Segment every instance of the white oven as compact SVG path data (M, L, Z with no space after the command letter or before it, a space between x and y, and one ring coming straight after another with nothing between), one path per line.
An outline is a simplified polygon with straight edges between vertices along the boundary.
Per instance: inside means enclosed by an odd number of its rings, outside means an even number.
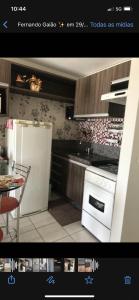
M82 225L86 227L89 231L101 241L107 242L109 241L112 219L113 209L114 203L114 199L116 183L115 181L105 177L95 173L92 171L86 170L85 172L84 191L83 197L82 218ZM93 167L91 167L92 169L93 171ZM94 170L96 169L95 167ZM108 173L107 171L106 174Z

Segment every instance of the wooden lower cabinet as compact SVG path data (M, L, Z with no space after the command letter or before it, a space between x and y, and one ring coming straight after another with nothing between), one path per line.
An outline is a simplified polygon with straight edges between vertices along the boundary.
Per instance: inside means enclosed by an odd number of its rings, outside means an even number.
M83 197L84 179L85 172L85 168L76 164L70 162L69 164L68 171L67 181L66 196L73 201L80 207L82 206Z
M61 194L65 195L66 191L67 184L68 166L69 165L68 161L64 159L59 157L56 155L52 155L51 172L51 180L52 188Z
M81 166L64 159L58 157L54 155L52 158L51 177L51 182L53 189L57 191L61 194L62 194L74 202L79 206L77 207L82 207L83 195L84 181L85 169L86 168Z

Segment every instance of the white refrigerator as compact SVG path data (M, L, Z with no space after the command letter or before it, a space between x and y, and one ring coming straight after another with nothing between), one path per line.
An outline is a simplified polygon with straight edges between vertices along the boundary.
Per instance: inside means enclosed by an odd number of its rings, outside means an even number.
M38 122L34 121L18 120L14 119L12 120L8 120L7 125L7 145L9 161L11 164L12 160L20 164L30 165L31 169L26 186L21 204L20 212L21 216L35 212L46 210L48 209L49 186L50 172L51 151L52 137L52 124L47 122ZM19 198L19 189L11 192L11 196ZM14 210L12 214L16 218L16 213Z

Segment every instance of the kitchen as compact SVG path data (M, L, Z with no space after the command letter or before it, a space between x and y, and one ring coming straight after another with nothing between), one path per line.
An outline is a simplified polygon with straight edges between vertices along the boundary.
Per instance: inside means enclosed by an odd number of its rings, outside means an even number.
M74 59L69 58L25 59L10 59L0 59L0 83L8 84L9 92L6 105L1 101L0 136L1 152L6 150L7 130L5 126L8 119L15 120L25 120L52 124L52 135L49 143L51 152L50 156L45 155L49 158L47 169L48 174L46 182L47 190L46 202L43 208L35 208L35 201L30 201L32 208L23 212L21 206L20 231L20 242L27 242L104 242L121 241L122 223L125 227L123 241L132 241L134 237L131 233L129 238L126 228L131 224L131 215L125 218L126 208L124 201L120 203L118 190L119 186L118 178L120 174L119 168L123 172L122 163L124 162L125 144L129 139L124 138L128 123L127 118L127 106L124 101L127 97L127 87L130 95L132 87L129 83L129 79L134 82L134 69L138 63L133 59L106 58ZM3 242L14 242L13 231L16 221L14 216L10 213L9 227L11 233L7 235L5 229L2 229L4 234ZM33 76L46 83L46 89L32 90L28 84L29 78L34 82ZM6 221L5 215L0 214L0 227L4 226ZM36 143L36 153L41 156L40 148ZM121 178L126 180L127 171ZM128 158L130 163L133 148ZM135 131L133 131L130 141L132 141ZM135 241L139 240L136 233ZM137 114L137 108L134 113Z

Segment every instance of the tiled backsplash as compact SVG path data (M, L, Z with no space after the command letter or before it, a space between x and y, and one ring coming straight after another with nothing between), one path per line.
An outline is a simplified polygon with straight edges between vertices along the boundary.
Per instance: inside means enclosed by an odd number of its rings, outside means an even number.
M122 137L123 122L123 118L95 118L89 121L80 121L82 122L65 120L65 110L67 104L58 102L57 101L47 100L25 96L13 94L11 94L9 101L9 117L12 118L23 119L28 120L47 121L53 123L53 139L62 140L79 140L93 144L100 144L114 146L118 147L120 145ZM5 124L6 118L0 117L0 145L5 145Z
M79 123L80 137L82 141L94 143L99 144L114 146L119 147L121 143L122 138L123 126L123 119L121 118L112 118L106 117L108 118L95 118L89 121L83 121Z
M77 122L73 121L68 121L65 117L65 113L66 105L68 104L57 102L58 101L47 100L25 96L13 94L10 95L9 104L9 117L12 118L23 119L28 120L45 121L52 122L53 124L53 138L56 139L72 140L77 139L79 135L78 126ZM5 136L5 130L4 126L6 118L0 118L0 144L4 144Z
M109 145L99 144L94 143L92 144L93 152L98 154L104 156L114 159L119 159L120 153L120 147L112 147L112 146L110 147Z

